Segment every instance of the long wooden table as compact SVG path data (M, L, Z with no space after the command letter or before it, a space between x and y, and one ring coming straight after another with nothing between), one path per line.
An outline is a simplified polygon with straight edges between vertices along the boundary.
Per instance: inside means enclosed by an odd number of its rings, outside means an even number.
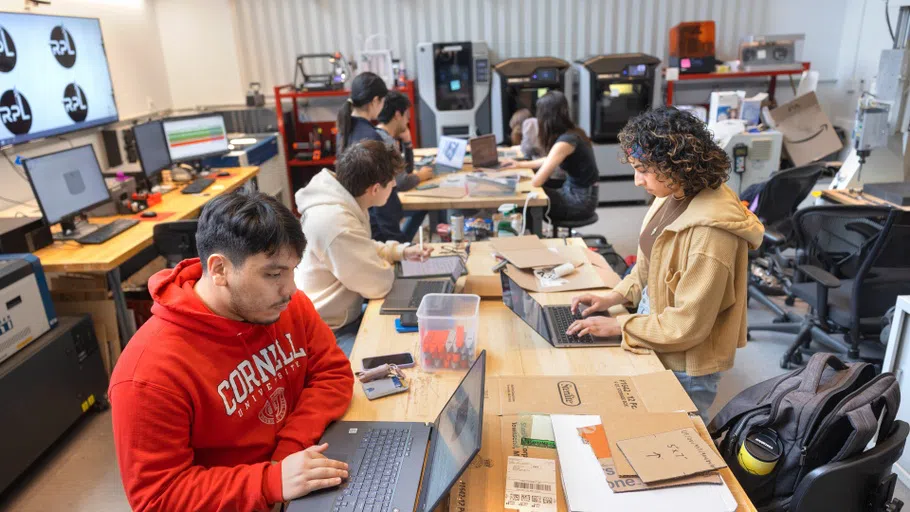
M869 194L853 192L844 190L829 190L822 190L822 197L827 200L841 204L849 205L872 206L885 206L910 211L910 207L901 206Z
M487 350L487 375L560 376L633 375L665 370L655 354L636 355L617 347L599 348L556 349L529 327L498 300L483 300L480 306L480 319L477 350ZM410 384L409 392L371 401L364 396L361 385L355 385L352 403L343 419L355 421L402 421L433 422L463 377L464 371L426 371L419 365L406 371ZM371 301L367 308L350 359L355 370L361 369L361 360L366 357L410 351L416 361L420 360L418 333L397 333L394 326L395 316L379 315L382 299ZM472 244L467 266L470 276L492 275L494 260L491 243L479 242ZM721 474L740 505L739 512L755 510L739 483L727 468ZM538 293L533 295L543 304L566 304L577 291L557 293ZM498 503L489 503L487 510L501 510L504 502L500 496ZM703 437L710 439L700 419L695 421ZM563 244L563 240L544 240L550 246ZM580 238L567 241L573 245L584 245ZM460 279L456 290L460 290L466 280L467 276ZM488 438L486 429L484 439Z
M404 211L427 211L437 218L440 211L450 209L495 209L503 204L514 203L522 208L530 192L536 192L537 196L528 201L529 227L533 233L540 235L542 227L543 213L549 201L543 188L531 186L530 179L522 179L519 184L517 193L510 195L483 197L466 196L458 199L421 196L416 191L398 192ZM415 157L436 154L436 148L423 148L415 150ZM467 158L462 171L455 174L466 174L475 170L469 158ZM449 175L442 175L434 178L426 183L442 183ZM529 169L515 169L529 178L533 176L533 172ZM431 218L431 226L435 226L437 222L447 220Z
M45 271L49 273L71 272L105 274L116 307L121 343L126 343L133 334L124 295L122 290L120 266L153 244L153 232L155 224L195 218L207 202L215 197L232 192L256 177L259 172L259 167L225 168L232 176L220 178L200 194L182 194L178 188L163 195L162 202L149 210L159 212L159 217L144 219L138 224L104 243L95 245L82 245L75 242L57 242L36 252ZM91 223L103 224L119 218L136 218L134 215L92 218Z

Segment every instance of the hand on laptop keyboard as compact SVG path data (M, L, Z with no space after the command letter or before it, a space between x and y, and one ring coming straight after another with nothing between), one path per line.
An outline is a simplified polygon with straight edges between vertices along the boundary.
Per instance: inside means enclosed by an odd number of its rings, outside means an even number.
M593 316L583 319L576 319L568 328L566 332L569 335L581 336L590 335L596 337L612 337L621 335L621 328L618 322L615 318L604 316Z
M328 443L312 446L306 449L287 456L281 463L283 499L287 501L304 496L314 491L339 485L342 481L348 477L348 467L346 463L326 458L322 453L328 448Z

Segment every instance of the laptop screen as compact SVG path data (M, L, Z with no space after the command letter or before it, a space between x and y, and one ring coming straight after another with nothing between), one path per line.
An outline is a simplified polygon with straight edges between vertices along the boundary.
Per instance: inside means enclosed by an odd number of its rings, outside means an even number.
M472 162L474 167L480 167L497 164L498 162L498 155L496 146L495 135L491 134L474 138L470 140L470 145L472 156Z
M459 261L455 262L451 277L454 284L464 272L464 263L459 256L457 260Z
M522 288L504 271L500 272L503 294L503 303L545 339L549 340L551 339L545 318L543 308L527 291Z
M434 425L434 432L422 485L420 502L418 510L428 512L433 510L454 485L481 448L486 351L482 351L452 396L439 414Z
M462 168L464 164L465 155L467 147L467 140L452 137L442 136L439 140L438 152L436 158L436 163L442 165L455 168Z

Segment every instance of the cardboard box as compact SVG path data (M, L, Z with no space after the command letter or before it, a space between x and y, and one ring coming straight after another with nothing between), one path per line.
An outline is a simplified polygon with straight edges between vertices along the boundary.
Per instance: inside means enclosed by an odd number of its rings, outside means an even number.
M552 251L535 235L528 236L496 238L490 242L495 250L513 265L521 269L526 269L546 267L555 267L571 260L560 253Z
M819 105L817 97L813 91L795 99L771 111L770 115L777 130L783 134L785 148L796 166L802 166L818 160L842 148L841 141L835 132L832 124Z
M530 457L557 461L557 472L559 468L556 450L539 443L528 442L521 430L523 417L532 414L597 414L603 416L641 412L693 412L697 409L670 370L634 376L510 376L488 377L486 383L483 444L481 450L451 491L449 501L449 512L504 510L505 499L506 465L509 456ZM561 479L557 473L557 511L567 511Z

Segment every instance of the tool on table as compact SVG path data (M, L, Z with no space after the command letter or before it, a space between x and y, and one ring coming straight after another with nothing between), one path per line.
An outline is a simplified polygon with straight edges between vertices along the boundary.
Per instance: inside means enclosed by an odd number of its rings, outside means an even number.
M406 376L395 364L385 364L378 367L368 370L361 371L356 374L362 384L366 397L371 400L407 391L409 387Z

